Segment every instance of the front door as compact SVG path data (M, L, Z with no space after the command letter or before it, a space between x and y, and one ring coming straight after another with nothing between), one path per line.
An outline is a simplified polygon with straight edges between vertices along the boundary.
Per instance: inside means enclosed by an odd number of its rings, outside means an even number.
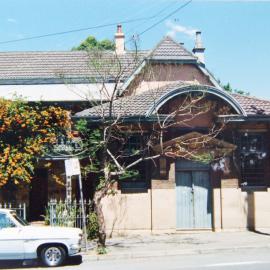
M212 229L212 207L211 192L209 174L208 167L203 164L195 162L189 161L184 161L181 165L182 160L176 161L176 182L177 214L177 229Z
M44 220L43 216L45 213L45 209L47 205L48 201L48 173L47 169L40 168L35 170L34 176L31 182L29 201L29 218L31 221L35 221Z

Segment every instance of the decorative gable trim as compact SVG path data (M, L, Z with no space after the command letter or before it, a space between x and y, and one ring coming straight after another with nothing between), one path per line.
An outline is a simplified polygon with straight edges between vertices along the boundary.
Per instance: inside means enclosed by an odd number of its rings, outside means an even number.
M164 94L150 107L146 113L146 117L147 117L153 114L159 110L164 104L174 97L182 94L194 92L203 92L207 93L212 94L220 98L230 105L236 112L238 114L246 116L246 113L239 103L230 95L226 93L226 92L213 87L200 85L190 85L188 86L183 86L175 89Z

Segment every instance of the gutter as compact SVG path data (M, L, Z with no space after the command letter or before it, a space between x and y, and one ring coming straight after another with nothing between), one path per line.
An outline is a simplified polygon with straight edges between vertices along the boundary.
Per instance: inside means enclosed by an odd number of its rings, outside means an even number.
M14 78L0 79L0 85L40 85L49 84L47 85L54 84L52 85L59 84L93 84L104 83L104 80L100 77L90 77L86 76L76 77L62 77L58 76L60 77L50 77L22 78ZM112 77L107 79L105 83L114 83L115 79ZM119 81L122 83L124 82L125 78L124 78Z
M144 116L126 116L119 118L119 123L139 123L146 122L144 123L151 122L149 123L156 122L159 120L163 121L166 117L167 119L167 115L159 115L159 117L155 116L156 115L148 116L149 117L142 115ZM86 120L89 123L103 123L105 119L106 120L114 120L118 118L116 117L109 117L91 116L75 116L77 115L71 117L71 118L74 122L78 121L82 119Z
M233 122L270 122L270 115L249 115L245 116L241 115L222 115L217 117L217 121L220 122L226 123Z
M266 122L266 123L270 122L270 115L250 115L246 116L240 115L221 115L217 117L217 122L220 123L244 123L249 122L247 123L254 122ZM119 119L119 123L153 123L158 121L159 120L161 121L166 119L168 115L160 115L158 116L152 115L148 116L127 116L120 118ZM103 117L105 118L98 116L72 116L71 119L75 122L80 121L78 120L84 119L89 123L103 123L105 119L106 121L110 120L114 120L118 117Z

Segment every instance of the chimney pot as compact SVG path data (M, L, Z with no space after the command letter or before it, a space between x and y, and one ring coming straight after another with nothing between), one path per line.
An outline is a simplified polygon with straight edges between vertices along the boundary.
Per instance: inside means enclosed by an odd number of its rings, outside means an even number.
M120 24L118 25L117 26L117 33L122 33L122 25Z
M117 25L117 30L115 34L115 48L116 54L124 54L125 52L125 36L123 32L122 31L122 25L118 24L120 25Z
M195 44L195 48L204 48L203 45L201 37L201 31L196 31L196 37Z
M195 46L193 49L193 52L196 57L197 57L200 62L204 64L205 62L204 53L205 49L203 45L201 35L201 31L196 31Z

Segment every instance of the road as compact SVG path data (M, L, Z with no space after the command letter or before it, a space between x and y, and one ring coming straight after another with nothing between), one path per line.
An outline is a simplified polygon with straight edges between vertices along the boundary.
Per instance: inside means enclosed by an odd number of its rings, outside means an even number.
M244 249L232 251L221 251L208 254L198 254L175 256L171 256L151 258L119 260L108 260L94 261L90 260L85 256L81 263L72 263L75 264L57 268L51 268L49 269L68 270L73 270L77 269L86 270L115 270L113 269L122 270L179 270L186 269L221 270L270 270L270 248L258 248L256 249ZM30 268L14 266L13 269L22 269L24 270L43 269L36 266ZM2 269L10 268L10 266L4 266L3 264Z

